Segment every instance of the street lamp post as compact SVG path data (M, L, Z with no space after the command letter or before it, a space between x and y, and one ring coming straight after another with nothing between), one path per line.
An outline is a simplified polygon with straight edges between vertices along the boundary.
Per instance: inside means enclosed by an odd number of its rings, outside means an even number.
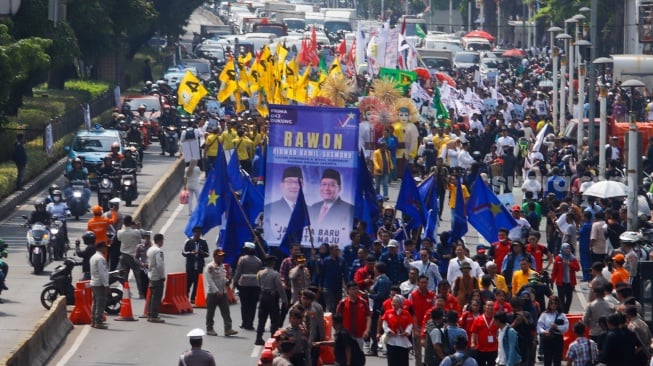
M596 139L595 121L596 109L596 77L597 75L595 65L591 62L587 62L586 72L588 79L588 93L589 111L588 115L589 125L589 139L590 147L593 147ZM582 7L578 10L582 14L590 14L590 32L589 41L593 43L590 49L590 56L589 60L594 60L596 57L596 50L598 43L596 31L597 19L597 11L592 11L592 9L598 9L597 0L592 0L591 4L592 8ZM594 149L590 148L590 157L594 157Z
M568 93L567 108L573 115L573 101L574 87L573 83L574 77L574 63L575 51L573 46L573 42L577 39L572 36L573 41L569 41L569 51L567 54L568 66L569 74ZM572 27L578 23L578 20L574 18L570 18L565 20L565 25L572 25ZM572 28L572 32L574 31Z
M576 41L575 45L579 52L578 57L578 105L577 116L578 114L577 135L577 152L580 154L583 145L584 129L584 111L585 89L585 64L582 55L583 48L592 45L589 41L581 39ZM590 143L588 147L589 148L593 145ZM589 127L592 128L591 124Z
M552 26L547 30L550 34L550 43L552 59L552 75L553 89L552 102L553 124L554 128L559 128L558 117L558 53L558 49L555 45L554 39L554 34L562 31L562 28L556 26Z
M601 80L601 88L599 100L600 102L600 116L599 139L599 173L601 177L605 177L606 162L605 149L606 149L607 135L607 87L602 77ZM602 64L603 75L605 72L605 65L613 62L611 58L602 57L595 59L592 63L597 67Z
M556 39L563 42L564 54L561 58L560 63L560 105L559 103L560 109L559 119L560 125L560 132L564 131L566 124L566 84L567 60L569 53L569 46L570 40L572 37L568 34L564 33L556 36Z
M633 106L634 93L636 88L642 88L646 86L641 80L631 79L621 83L621 87L626 87L631 89L631 94L629 106L628 161L627 159L627 186L629 187L627 199L627 230L632 231L637 230L637 189L638 185L637 178L637 169L640 156L637 149L639 137L632 108Z

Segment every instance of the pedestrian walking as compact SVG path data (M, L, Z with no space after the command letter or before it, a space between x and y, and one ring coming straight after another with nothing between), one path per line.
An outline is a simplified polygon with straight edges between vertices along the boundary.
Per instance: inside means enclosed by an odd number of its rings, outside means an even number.
M187 289L188 294L191 303L195 304L195 299L197 288L199 274L201 274L203 270L205 262L204 258L209 257L209 251L207 241L201 238L203 229L201 226L193 227L193 236L185 242L182 254L186 259Z
M578 259L571 253L571 245L568 243L562 243L560 254L555 257L551 276L551 280L557 285L557 292L563 306L560 310L565 313L568 313L570 308L573 297L574 288L576 284L576 272L581 269Z
M163 294L166 272L165 274L164 254L161 248L164 243L164 235L159 233L154 235L154 244L149 247L147 251L149 286L151 291L151 295L148 310L148 321L155 323L162 323L165 321L159 317L159 310Z
M595 365L598 361L598 348L596 342L585 337L584 335L586 328L584 324L579 322L579 323L574 324L573 330L576 338L570 345L567 351L566 358L568 361L567 366L578 366Z
M217 336L217 332L214 329L214 317L216 308L219 308L222 317L224 322L224 332L225 336L231 336L239 333L232 329L232 322L230 314L229 303L226 290L229 285L226 269L223 263L224 253L220 248L213 251L213 261L207 265L204 274L205 281L208 287L206 297L207 303L206 322L207 334L213 336Z
M192 215L193 209L193 202L198 202L198 198L201 188L200 181L201 171L199 167L194 163L189 163L189 164L185 171L183 189L189 193L187 207L188 205L188 212L189 216Z
M25 147L24 134L21 133L17 134L12 156L12 159L16 165L17 171L16 185L15 186L16 190L24 190L23 184L24 174L28 159Z
M537 325L537 331L540 336L541 347L544 357L544 366L560 366L563 354L563 335L568 329L569 323L565 315L562 311L562 304L560 299L554 295L549 298L549 302L546 310L540 316Z
M107 296L110 290L109 283L109 272L107 267L107 263L105 258L107 254L107 248L104 242L96 243L96 253L91 257L90 264L91 279L90 284L93 293L92 316L92 322L91 327L99 329L107 329L107 325L103 321L103 315L107 300Z
M261 291L258 314L257 334L255 344L260 345L264 345L263 335L268 317L270 318L270 332L272 336L281 325L281 318L279 304L280 299L285 309L288 308L288 299L281 280L281 276L274 268L277 258L274 256L265 257L265 268L261 270L256 274Z
M404 298L400 295L396 295L392 300L392 308L383 314L383 328L386 336L387 350L387 362L388 366L409 366L409 352L411 348L411 340L413 324L413 319L408 311L404 310Z
M178 366L215 366L216 364L213 355L208 351L202 349L203 337L206 333L202 330L198 328L191 330L187 335L192 349L186 351L179 356Z
M388 191L388 185L391 173L394 167L391 158L390 152L388 149L387 143L383 140L379 140L378 145L379 146L373 153L372 159L373 165L373 171L375 183L375 189L377 195L381 194L382 189L384 200L389 200Z
M360 290L358 285L355 281L351 281L346 284L347 292L347 297L343 298L338 304L336 313L342 315L344 329L346 329L357 342L362 351L364 340L370 335L372 321L370 308L368 302L360 296Z
M319 346L330 346L334 347L334 352L336 364L341 365L357 365L364 366L366 361L365 356L362 351L357 342L345 328L343 322L343 316L340 314L334 314L332 319L334 332L332 341L327 341L315 342L314 345Z
M520 364L521 360L521 356L519 352L518 337L518 333L508 325L507 316L505 312L501 311L494 314L494 320L497 324L498 332L498 350L496 364L499 366L516 366Z
M141 241L141 232L138 228L131 215L125 215L123 223L123 229L119 230L117 236L121 243L120 250L120 268L124 273L124 275L128 277L130 269L133 273L137 284L140 299L144 299L147 289L142 282L142 279L140 275L141 269L139 264L136 259L136 249Z
M243 254L238 260L234 276L234 285L238 290L241 303L241 317L242 321L240 328L253 331L254 329L253 323L256 313L257 304L260 294L260 287L257 278L257 272L262 268L262 263L260 259L256 257L255 244L251 242L245 242L242 250Z

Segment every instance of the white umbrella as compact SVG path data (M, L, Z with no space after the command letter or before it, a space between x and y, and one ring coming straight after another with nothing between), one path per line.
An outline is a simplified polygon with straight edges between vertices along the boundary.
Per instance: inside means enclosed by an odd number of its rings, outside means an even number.
M583 193L584 195L602 198L622 197L627 196L629 188L624 184L616 181L605 180L593 184Z

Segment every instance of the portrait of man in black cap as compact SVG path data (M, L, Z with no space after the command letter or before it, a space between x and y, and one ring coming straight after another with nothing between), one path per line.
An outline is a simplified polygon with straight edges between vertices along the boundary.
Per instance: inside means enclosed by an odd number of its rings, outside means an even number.
M281 239L283 233L279 233L279 229L287 227L291 215L297 200L300 188L300 184L303 184L303 174L301 168L296 166L285 167L280 182L280 190L283 196L278 200L271 202L264 207L264 231L266 236Z
M343 200L340 196L342 189L342 182L340 172L330 168L323 171L320 182L320 195L322 200L312 204L309 208L309 214L312 226L337 229L349 226L353 218L353 205Z

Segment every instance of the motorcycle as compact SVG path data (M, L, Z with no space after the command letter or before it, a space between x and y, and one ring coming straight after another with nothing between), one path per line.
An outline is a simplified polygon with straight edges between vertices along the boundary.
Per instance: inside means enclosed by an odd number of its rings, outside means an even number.
M87 203L84 198L85 185L83 181L79 180L71 181L72 193L72 197L68 200L71 202L66 202L72 216L74 216L76 220L79 220L79 217L84 215L87 211Z
M97 190L98 194L98 204L102 207L105 212L109 210L109 201L116 196L116 189L114 183L114 177L107 174L103 174L99 179Z
M72 272L75 266L79 266L83 263L70 258L66 258L63 263L55 268L50 276L50 281L45 284L40 296L41 303L45 309L49 310L59 296L65 296L67 305L75 305L75 299L74 295L75 289L72 283ZM120 314L121 304L123 293L121 289L112 287L108 296L105 310L108 314L115 315ZM120 271L113 271L109 273L109 281L110 285L118 282L123 283L127 280Z
M132 168L121 168L120 171L120 180L121 200L126 201L126 206L130 206L132 203L132 201L136 199L138 195L136 180L136 170Z
M142 168L143 148L142 146L135 142L129 142L128 145L128 149L130 149L132 153L133 158L138 162L139 168L139 172Z
M50 263L51 259L50 250L50 232L47 226L42 223L38 223L30 224L26 222L25 225L28 229L26 237L27 241L27 257L30 264L34 269L34 274L40 274L46 265ZM24 220L28 220L27 216L23 215Z
M55 260L60 260L64 258L68 249L68 243L66 242L65 227L65 217L55 216L50 225L50 241L53 245L52 246L52 253Z
M178 132L176 126L170 125L165 128L164 134L165 140L165 150L170 156L174 156L174 154L178 152L179 146L178 148L179 137Z

